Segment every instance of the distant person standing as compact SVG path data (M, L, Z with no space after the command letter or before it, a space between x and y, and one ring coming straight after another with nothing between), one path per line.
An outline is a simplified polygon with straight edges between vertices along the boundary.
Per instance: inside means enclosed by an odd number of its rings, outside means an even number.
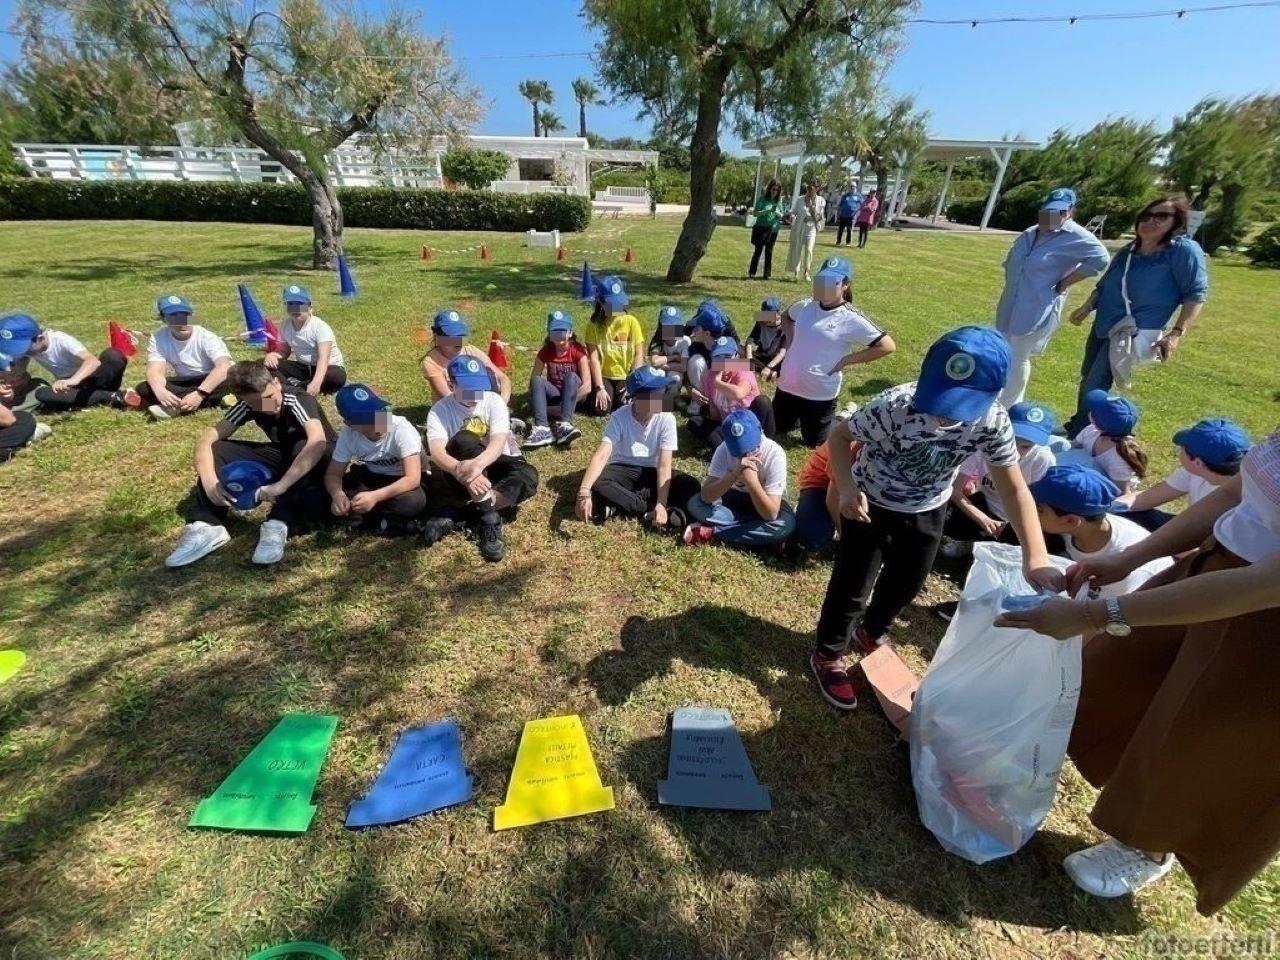
M797 280L802 271L806 282L812 282L811 269L812 259L817 233L825 224L825 200L818 192L816 184L811 181L806 184L805 192L796 199L791 212L793 217L788 262L788 270Z
M999 400L1007 409L1021 402L1031 375L1032 358L1043 354L1060 323L1067 289L1076 283L1102 272L1110 261L1109 253L1099 239L1075 221L1076 195L1073 189L1061 187L1051 191L1040 206L1037 223L1023 231L1013 243L1004 261L1005 283L996 310L996 328L1008 339L1013 357L1006 386Z
M858 228L858 249L866 246L869 231L874 227L880 206L880 202L876 188L870 188L855 217L855 222Z
M749 266L749 277L756 277L762 251L764 255L763 279L768 280L771 275L773 247L776 241L781 223L787 212L786 204L781 198L781 184L775 179L771 179L758 199L753 212L755 220L752 230L751 239L754 250Z
M842 238L846 246L851 245L854 221L863 203L863 197L856 189L852 183L847 183L844 191L839 198L837 205L837 232L835 245L840 247Z

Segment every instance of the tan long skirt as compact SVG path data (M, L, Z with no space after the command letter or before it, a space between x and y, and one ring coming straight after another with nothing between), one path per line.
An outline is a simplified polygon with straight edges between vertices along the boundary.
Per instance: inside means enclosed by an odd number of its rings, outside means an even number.
M1090 817L1099 829L1124 843L1147 852L1173 852L1196 886L1198 912L1208 915L1221 908L1280 851L1280 607L1226 620L1176 627L1143 627L1123 639L1101 634L1085 645L1081 696L1069 752L1080 772L1102 791ZM1212 539L1197 552L1150 581L1147 588L1246 564Z

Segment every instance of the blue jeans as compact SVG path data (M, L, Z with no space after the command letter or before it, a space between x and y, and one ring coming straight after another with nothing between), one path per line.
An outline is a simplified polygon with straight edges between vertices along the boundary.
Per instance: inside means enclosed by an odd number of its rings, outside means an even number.
M826 505L827 490L820 488L808 488L800 491L797 503L795 517L795 533L797 544L803 549L810 552L817 552L833 544L835 528Z
M699 492L690 498L687 511L692 519L715 528L715 539L730 544L745 547L766 547L786 541L795 530L795 515L790 505L783 499L777 519L767 521L760 518L749 495L743 491L729 490L720 500L713 504L704 500Z
M570 372L565 375L561 390L545 377L537 375L531 379L530 390L530 398L535 424L541 426L549 426L548 413L548 404L553 401L558 402L561 410L559 420L568 423L572 423L582 381L576 373Z
M1109 354L1110 338L1099 338L1092 329L1087 342L1081 368L1081 380L1079 386L1076 411L1064 427L1069 437L1074 437L1089 424L1089 417L1084 398L1089 391L1096 389L1109 391L1113 384L1113 380Z

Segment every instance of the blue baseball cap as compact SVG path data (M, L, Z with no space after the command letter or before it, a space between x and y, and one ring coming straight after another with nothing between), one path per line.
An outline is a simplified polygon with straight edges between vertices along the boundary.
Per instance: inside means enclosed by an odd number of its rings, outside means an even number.
M626 307L629 303L629 299L622 281L618 276L607 276L598 282L596 287L597 297L601 302L612 310L619 310Z
M157 300L157 310L162 317L180 313L193 314L193 310L189 302L184 298L175 294L162 295Z
M671 326L678 325L683 327L685 323L685 318L683 312L678 306L667 304L659 308L658 319L659 324L663 326Z
M306 288L298 285L289 285L284 288L283 293L283 302L286 304L297 303L310 305L312 302L309 292Z
M641 393L652 391L665 390L667 383L666 374L646 364L631 371L626 380L626 390L633 397Z
M469 326L461 314L454 310L441 310L435 316L432 323L432 333L447 337L467 337L470 332Z
M1005 386L1011 359L1011 351L1003 335L991 328L968 326L948 332L931 345L923 361L912 404L917 410L936 416L963 421L974 421L982 417L996 400Z
M705 330L714 337L721 337L728 323L728 317L714 300L704 300L699 304L691 322L694 327Z
M1064 212L1077 204L1077 195L1073 189L1066 187L1060 187L1051 191L1044 200L1040 208L1041 211Z
M775 297L768 297L762 301L760 309L763 311L768 311L781 312L782 306L779 298Z
M1052 410L1039 404L1028 402L1022 402L1011 407L1008 412L1016 437L1038 445L1047 445L1056 426L1056 419Z
M731 337L723 336L718 338L712 346L710 352L711 360L737 357L739 346L737 341Z
M841 257L833 256L825 259L818 270L817 278L850 281L853 276L853 269L850 261Z
M12 359L16 359L26 355L32 343L41 333L41 329L37 321L29 315L20 313L6 315L0 319L0 353Z
M1051 467L1041 479L1028 486L1036 503L1043 503L1062 513L1073 514L1088 518L1096 518L1105 515L1121 492L1114 483L1094 467L1083 464L1070 464Z
M225 491L230 494L235 507L240 510L252 510L257 504L256 492L259 488L271 482L273 473L268 466L257 461L247 460L235 460L224 464L218 471L219 482Z
M1251 446L1251 441L1247 432L1233 421L1223 418L1203 419L1191 427L1176 431L1172 441L1190 456L1199 459L1210 467L1219 466L1227 467L1237 465Z
M335 404L342 419L348 423L365 424L373 423L376 414L389 409L390 403L379 396L373 388L362 383L344 385L335 395Z
M547 317L547 332L572 332L573 328L573 320L567 312L557 309L550 312Z
M722 423L722 432L727 449L732 456L740 458L751 453L760 447L763 439L763 432L757 416L750 409L739 409L727 414Z
M1084 399L1087 411L1103 436L1122 437L1131 435L1139 422L1139 410L1133 402L1124 397L1110 396L1104 390L1096 389L1087 392Z
M476 357L465 354L460 354L452 359L448 365L447 370L449 378L459 387L464 390L485 391L492 389L492 381L488 368Z

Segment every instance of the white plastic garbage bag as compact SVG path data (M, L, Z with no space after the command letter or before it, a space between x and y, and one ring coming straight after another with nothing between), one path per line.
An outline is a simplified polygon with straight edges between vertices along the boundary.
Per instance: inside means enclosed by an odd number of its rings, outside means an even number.
M1035 593L1021 574L1021 549L1011 546L979 542L958 609L918 689L911 712L910 747L912 776L921 818L946 850L979 864L1020 850L1038 829L1053 802L1079 697L1081 674L1081 637L1063 642L1031 631L993 627L1004 596ZM1051 560L1065 570L1069 562L1054 556Z

